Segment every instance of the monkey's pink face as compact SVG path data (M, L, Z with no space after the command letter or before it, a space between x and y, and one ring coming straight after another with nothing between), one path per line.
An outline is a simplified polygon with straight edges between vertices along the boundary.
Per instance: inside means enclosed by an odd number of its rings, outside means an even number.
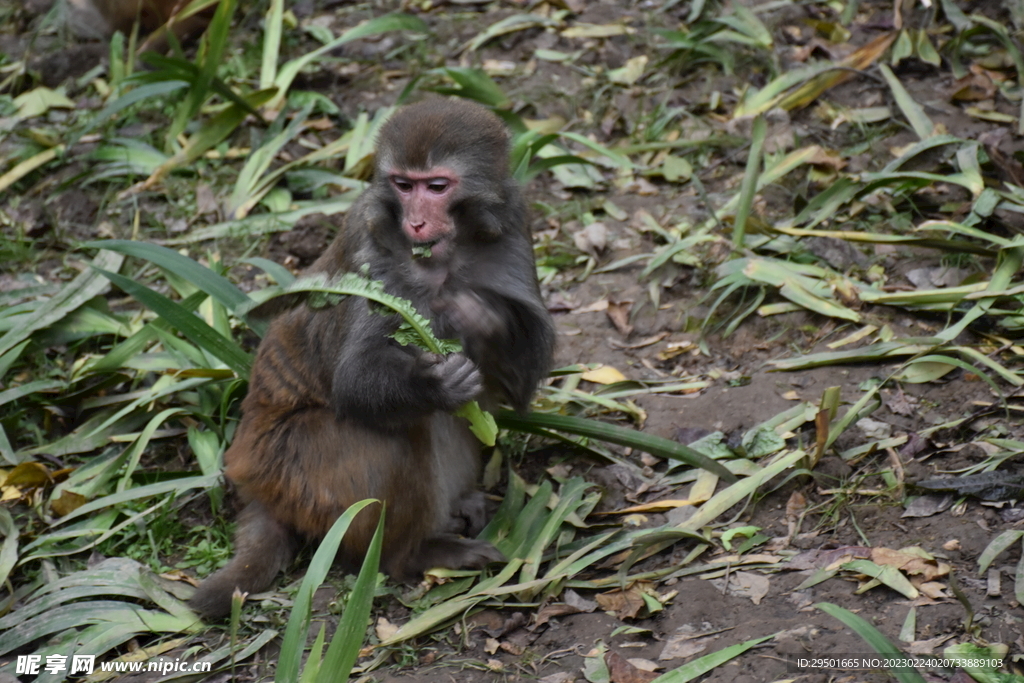
M413 243L420 244L434 243L454 233L454 225L449 210L458 182L458 176L449 169L438 167L425 172L404 170L390 173L389 180L399 199L402 206L402 230Z

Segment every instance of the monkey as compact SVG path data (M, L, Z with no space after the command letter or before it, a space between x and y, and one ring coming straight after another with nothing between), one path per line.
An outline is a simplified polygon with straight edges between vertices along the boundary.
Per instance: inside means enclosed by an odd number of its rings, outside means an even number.
M225 473L247 504L238 518L234 558L200 585L189 604L206 618L227 615L234 588L251 593L267 589L292 560L301 541L321 539L342 512L357 501L373 497L386 503L381 569L398 580L410 580L431 567L480 568L503 557L489 542L473 538L483 528L484 501L475 488L480 470L481 445L452 411L475 398L486 408L503 399L522 413L551 366L555 337L553 323L541 297L524 199L509 170L509 136L499 117L485 107L464 100L436 98L402 108L381 127L372 181L350 210L338 235L306 272L331 276L360 270L383 284L385 291L407 299L429 319L436 336L461 340L462 352L441 356L392 339L399 316L382 314L361 297L348 297L335 307L313 309L302 303L275 317L257 351L240 422L225 458ZM369 508L355 516L338 555L353 563L363 558L380 516Z

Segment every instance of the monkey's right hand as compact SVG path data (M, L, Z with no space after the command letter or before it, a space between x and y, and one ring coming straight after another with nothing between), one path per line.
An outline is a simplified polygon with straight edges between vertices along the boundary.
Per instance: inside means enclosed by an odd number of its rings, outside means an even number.
M483 376L475 363L461 353L452 354L447 357L431 353L424 353L418 358L415 371L431 403L441 409L449 412L478 397L483 388Z

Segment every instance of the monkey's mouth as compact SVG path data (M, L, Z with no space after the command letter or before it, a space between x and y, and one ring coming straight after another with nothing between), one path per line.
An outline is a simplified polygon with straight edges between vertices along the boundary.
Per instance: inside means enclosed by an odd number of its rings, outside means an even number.
M445 235L432 240L423 242L417 242L412 245L412 255L414 259L428 259L434 257L443 256L447 251L450 240Z

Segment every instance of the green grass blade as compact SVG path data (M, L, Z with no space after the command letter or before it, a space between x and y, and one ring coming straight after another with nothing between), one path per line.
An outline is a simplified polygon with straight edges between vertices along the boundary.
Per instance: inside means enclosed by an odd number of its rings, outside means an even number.
M209 268L171 249L151 243L122 240L107 240L84 243L83 247L101 248L146 260L193 284L231 310L249 301L249 297L226 278L218 274Z
M97 268L95 268L117 286L169 322L173 328L179 331L188 339L222 361L241 378L247 379L251 370L252 358L233 341L225 337L193 313L174 301L126 277Z
M769 635L739 643L698 658L674 670L657 677L650 683L687 683L697 678L762 643L772 639L775 635Z
M879 69L888 84L899 107L915 132L922 141L935 135L935 126L925 113L923 108L914 100L902 85L899 80L885 64L879 64Z
M733 242L736 247L743 248L745 243L746 222L751 209L756 191L761 162L763 144L766 136L766 124L762 115L758 115L754 120L751 141L751 145L744 175L742 180L733 228Z
M323 582L334 561L338 549L344 536L356 515L367 506L379 501L367 499L350 506L333 524L316 551L298 591L281 645L281 652L275 676L275 683L298 683L301 658L307 635L313 593Z
M879 631L865 619L849 611L831 603L817 603L815 607L838 620L852 630L859 636L873 649L885 658L900 659L904 657L903 653L894 645ZM925 683L925 679L913 667L889 668L890 673L901 683Z
M532 412L523 417L512 411L502 410L496 413L495 417L499 427L530 433L543 433L547 430L556 430L633 448L660 457L681 461L693 466L715 473L728 482L736 482L736 477L722 465L701 453L684 445L659 437L592 420L568 416Z
M272 87L277 74L277 66L280 55L280 48L283 29L283 10L284 4L283 0L271 0L270 5L264 20L264 37L260 77L260 89L266 89Z
M77 276L57 294L52 297L34 311L19 318L18 325L0 338L0 355L5 353L30 337L33 333L58 321L107 288L108 284L103 277L93 270L85 270ZM110 251L99 251L91 265L97 269L119 269L123 261L123 256Z
M1024 537L1024 531L1020 530L1007 530L1002 532L989 543L978 558L978 573L980 577L984 576L991 563L1001 554Z
M5 508L0 508L0 534L4 539L0 549L0 584L6 584L11 571L14 567L18 559L18 542L20 534L9 511Z
M317 677L317 681L345 683L358 656L366 634L366 629L372 606L377 578L384 532L385 510L381 511L377 527L341 619L325 656L321 675Z
M428 29L422 20L410 15L395 13L373 19L348 30L336 39L308 53L285 64L279 69L275 81L278 91L274 98L268 104L268 108L274 110L280 109L293 81L304 68L321 57L352 41L390 31L405 30L423 32Z

